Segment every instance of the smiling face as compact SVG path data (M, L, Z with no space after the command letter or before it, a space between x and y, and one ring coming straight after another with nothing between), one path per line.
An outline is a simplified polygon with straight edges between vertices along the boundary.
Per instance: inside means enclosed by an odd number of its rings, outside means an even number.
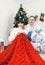
M18 27L23 28L24 27L24 23L20 22L18 23Z
M35 22L34 16L30 16L32 17L29 17L28 23L31 25L33 25Z

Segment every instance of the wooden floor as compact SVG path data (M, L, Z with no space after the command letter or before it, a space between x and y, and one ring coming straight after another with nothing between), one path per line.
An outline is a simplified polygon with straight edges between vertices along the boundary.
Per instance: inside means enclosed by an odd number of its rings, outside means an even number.
M39 53L39 54L44 61L45 59L45 54Z

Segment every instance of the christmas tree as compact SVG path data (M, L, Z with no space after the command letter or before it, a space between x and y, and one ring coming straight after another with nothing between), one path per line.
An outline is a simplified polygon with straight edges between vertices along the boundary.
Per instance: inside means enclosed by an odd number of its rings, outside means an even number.
M24 25L27 25L28 21L28 17L27 17L25 12L23 8L22 9L22 4L20 4L20 8L19 8L18 12L14 18L14 22L15 20L14 24L14 27L16 27L15 23L20 20L21 19L24 23Z

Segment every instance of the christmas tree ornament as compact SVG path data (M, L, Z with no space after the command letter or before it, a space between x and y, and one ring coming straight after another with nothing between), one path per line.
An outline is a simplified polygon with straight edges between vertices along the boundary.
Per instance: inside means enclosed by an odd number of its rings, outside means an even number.
M41 13L39 20L42 22L44 22L44 16L45 14L43 13Z
M24 19L23 20L24 22Z
M18 18L21 19L21 16Z

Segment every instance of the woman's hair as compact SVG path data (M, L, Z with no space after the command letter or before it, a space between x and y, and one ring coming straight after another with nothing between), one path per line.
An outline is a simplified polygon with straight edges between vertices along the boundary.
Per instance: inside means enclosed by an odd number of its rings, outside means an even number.
M18 23L16 21L15 26L16 27L18 27Z
M24 22L22 21L18 21L15 23L15 27L18 27L18 23L20 23L20 22L24 24Z

